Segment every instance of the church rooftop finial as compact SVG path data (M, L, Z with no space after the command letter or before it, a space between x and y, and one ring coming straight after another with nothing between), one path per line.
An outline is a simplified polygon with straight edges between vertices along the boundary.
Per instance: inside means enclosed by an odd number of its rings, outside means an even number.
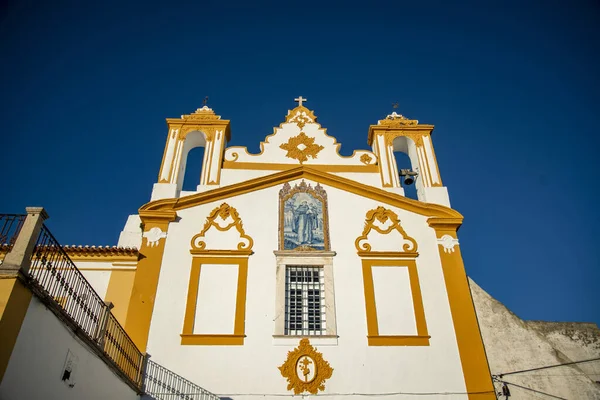
M303 102L308 100L306 99L301 96L298 96L300 97L294 99L294 101L298 102L299 106L303 106Z

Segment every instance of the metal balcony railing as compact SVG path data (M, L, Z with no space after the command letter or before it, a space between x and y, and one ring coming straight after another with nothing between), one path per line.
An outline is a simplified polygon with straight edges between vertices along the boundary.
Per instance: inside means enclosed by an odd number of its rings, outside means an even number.
M110 309L95 291L47 228L43 226L37 241L32 258L32 262L29 272L33 289L41 298L53 302L60 307L69 320L85 333L132 383L141 390L141 380L144 356L112 314Z
M24 222L27 215L15 214L0 214L0 251L8 252L14 244Z
M144 392L151 397L157 400L220 400L218 396L208 391L151 360L147 360L144 376Z
M146 358L140 351L111 312L109 307L95 291L45 225L42 225L41 231L37 239L31 259L31 266L26 274L31 290L74 330L80 333L100 350L106 362L111 363L121 372L122 378L128 380L140 393L144 393L157 400L218 400L219 397L164 367ZM0 256L4 256L11 251L28 215L0 214Z

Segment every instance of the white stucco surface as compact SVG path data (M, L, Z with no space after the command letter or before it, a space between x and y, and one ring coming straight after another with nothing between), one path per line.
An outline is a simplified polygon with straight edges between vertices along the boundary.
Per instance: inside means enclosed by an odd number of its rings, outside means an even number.
M234 327L238 274L238 265L218 264L202 264L198 290L195 320L193 333L198 334L234 334Z
M374 266L372 269L375 301L376 305L378 326L380 335L416 335L417 333L413 302L409 279L408 268L404 267L380 267Z
M141 220L138 214L129 215L123 230L120 234L118 242L118 247L130 247L140 249L142 240Z
M285 362L288 351L298 345L299 339L289 345L275 344L273 336L276 317L276 257L273 252L278 246L278 206L280 185L178 211L178 221L169 225L147 350L156 361L213 392L237 399L247 398L236 394L288 394L286 381L277 368ZM338 189L322 185L328 193L331 249L336 252L332 264L338 344L318 347L335 371L326 384L325 394L341 394L337 398L345 398L344 393L366 393L365 398L379 398L378 394L389 392L407 392L418 393L445 392L458 393L444 398L465 399L465 385L434 231L427 224L425 217ZM249 259L245 330L246 338L243 346L184 346L180 344L192 260L190 241L202 228L209 213L224 202L235 207L243 221L244 231L254 239L253 253ZM403 227L419 244L418 268L426 320L431 339L430 346L398 346L384 347L368 346L361 258L357 255L354 243L363 230L367 211L382 205L391 209L399 215ZM292 187L301 181L290 182ZM205 363L197 360L211 360Z
M36 399L59 400L71 400L139 399L135 392L128 386L99 358L84 344L50 311L34 295L30 304L0 387L0 399L5 400ZM76 361L72 374L73 387L70 387L61 380L68 352L73 355Z
M96 292L97 292L102 299L105 298L110 278L112 266L112 262L85 262L77 261L75 263L77 267Z

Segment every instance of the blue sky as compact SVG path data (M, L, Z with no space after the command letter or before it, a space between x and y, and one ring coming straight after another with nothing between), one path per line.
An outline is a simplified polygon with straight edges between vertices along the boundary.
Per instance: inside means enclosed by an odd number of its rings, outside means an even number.
M62 244L114 245L127 217L149 200L152 184L156 181L166 136L165 118L193 112L207 95L212 108L232 123L232 145L245 145L255 153L261 140L281 122L299 94L309 99L306 105L315 111L321 124L342 143L342 154L349 155L355 149L366 149L367 127L391 112L391 102L400 103L399 113L436 126L433 137L441 173L453 206L466 217L459 234L467 272L487 291L524 319L600 322L600 261L596 228L600 223L597 204L600 107L600 7L596 1L408 2L337 3L204 1L178 5L173 3L7 1L0 8L0 115L2 123L0 212L23 212L26 206L45 206L50 214L49 227Z

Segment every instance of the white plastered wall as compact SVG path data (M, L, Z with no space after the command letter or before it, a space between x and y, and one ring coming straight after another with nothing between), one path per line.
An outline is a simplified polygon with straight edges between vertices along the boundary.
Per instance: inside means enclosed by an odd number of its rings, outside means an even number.
M127 385L99 358L84 344L43 304L34 296L31 301L0 387L0 399L5 400L36 399L59 400L71 400L139 399L135 392ZM76 363L72 373L72 380L74 387L70 387L61 380L66 359L69 351L76 357Z
M105 298L110 278L111 271L113 267L111 262L94 262L76 261L75 263L77 267L99 296L103 299Z
M296 346L275 345L273 341L276 291L276 258L273 252L278 247L278 193L282 187L278 186L178 211L179 221L170 223L147 349L154 360L217 394L228 395L236 400L256 397L232 396L237 393L258 394L291 394L286 389L287 384L277 367L283 364L289 351ZM343 393L373 393L372 398L379 398L376 393L397 392L442 392L465 393L465 387L435 234L426 222L427 218L340 190L322 185L328 193L331 247L337 254L333 259L337 330L338 338L337 345L316 346L334 370L333 375L326 383L325 393L343 395L330 397L344 399ZM190 239L201 230L208 214L224 202L235 207L243 221L246 233L254 238L254 253L249 259L245 333L244 346L184 346L180 344L192 259L190 252ZM416 259L427 326L431 337L430 346L394 346L386 347L368 346L361 258L356 253L354 241L362 233L366 212L381 205L391 209L398 214L407 233L418 241L420 256ZM449 399L466 399L466 395L458 394L443 397Z
M404 266L391 267L389 266L377 266L376 261L372 268L375 301L376 305L378 327L379 335L417 335L416 322L412 293L410 286L409 273L408 268Z
M225 186L243 182L248 180L266 176L281 172L276 170L256 170L234 169L222 169L221 174L221 186ZM381 178L379 172L330 172L330 174L353 180L363 184L381 188Z

